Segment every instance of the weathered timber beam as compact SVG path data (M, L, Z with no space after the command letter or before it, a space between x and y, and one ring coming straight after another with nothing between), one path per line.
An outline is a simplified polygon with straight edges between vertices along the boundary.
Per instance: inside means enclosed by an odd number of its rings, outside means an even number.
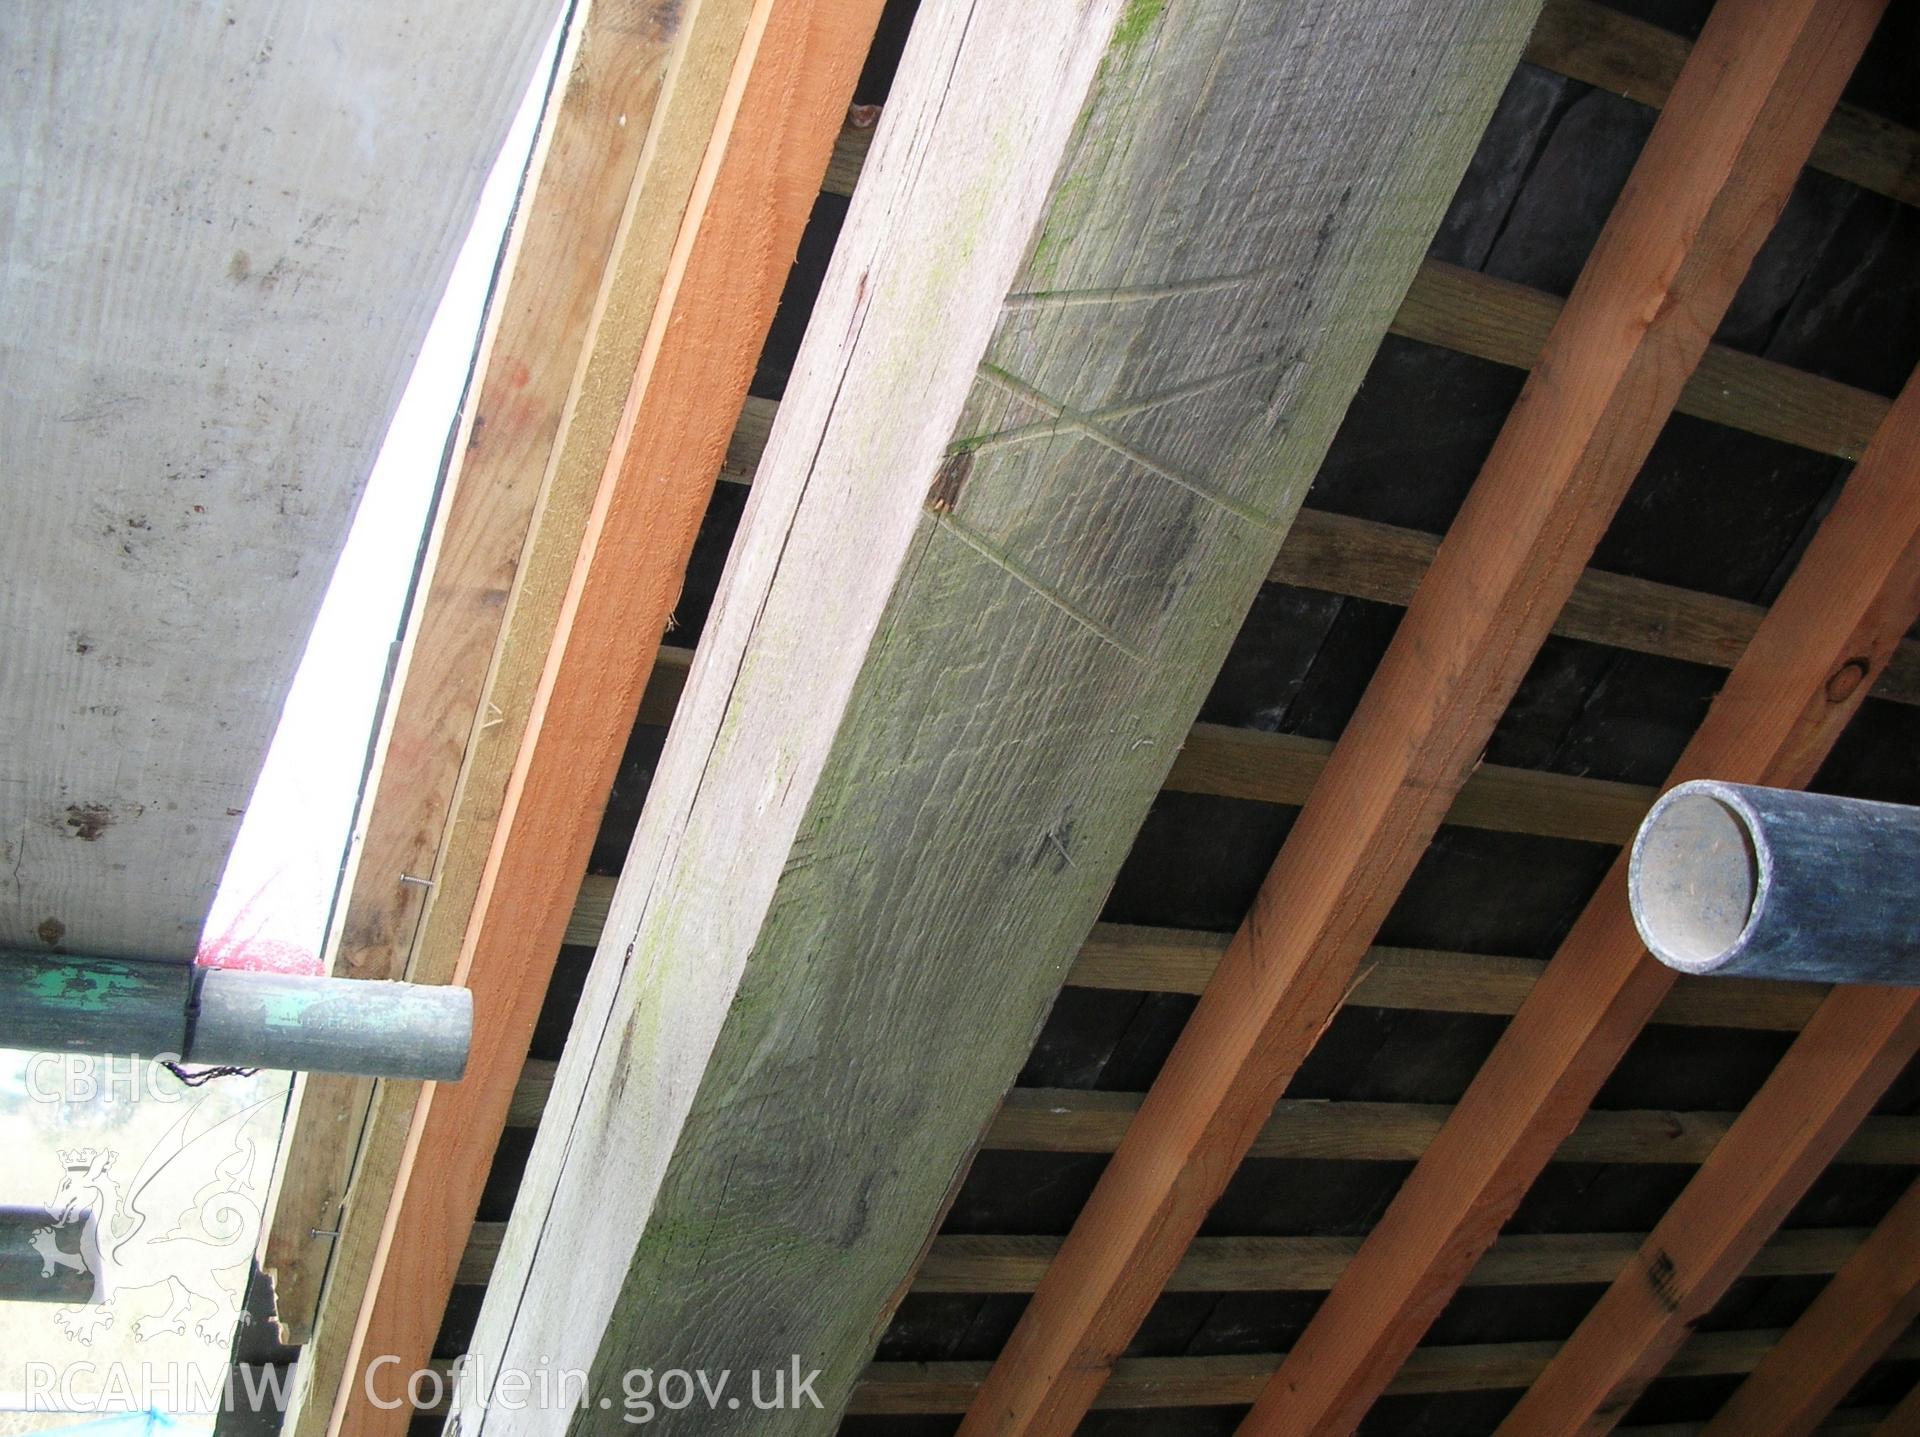
M1920 990L1842 986L1830 996L1613 1284L1498 1429L1499 1437L1527 1434L1608 1432L1673 1356L1823 1170L1844 1151L1843 1144L1920 1048Z
M1698 779L1668 792L1649 815L1634 843L1629 863L1629 891L1636 927L1652 955L1681 973L1827 982L1920 986L1920 808Z
M629 11L605 6L614 24L667 32L668 62L552 445L535 522L521 559L412 963L451 969L476 995L474 1071L461 1087L377 1093L357 1169L359 1190L393 1197L355 1207L367 1272L361 1299L338 1318L350 1335L328 1431L370 1437L402 1431L406 1414L373 1407L361 1379L369 1362L396 1356L409 1371L430 1353L564 928L660 635L666 627L720 464L880 11L880 0L708 0Z
M1266 1354L1222 1357L1131 1358L1119 1360L1095 1407L1102 1410L1246 1404L1264 1388L1280 1359ZM1420 1347L1397 1374L1387 1392L1395 1396L1511 1389L1524 1386L1545 1368L1558 1346L1550 1341ZM988 1364L967 1362L873 1363L855 1394L850 1415L892 1415L955 1412L968 1407L983 1385ZM1749 1373L1779 1337L1778 1329L1701 1333L1689 1340L1668 1371L1677 1378ZM1920 1357L1920 1339L1909 1334L1891 1350L1906 1358Z
M1482 764L1460 787L1443 821L1473 827L1616 844L1629 843L1657 793L1650 787L1541 771ZM1167 789L1286 805L1306 803L1336 747L1331 742L1205 723L1193 726L1165 782Z
M1593 0L1547 0L1524 57L1534 64L1656 108L1665 104L1690 48L1686 38ZM1838 105L1809 155L1809 166L1911 205L1920 204L1920 133L1844 101Z
M1764 0L1724 0L1712 17L1474 485L1246 918L1127 1134L961 1425L961 1437L1064 1436L1075 1428L1284 1089L1350 991L1368 946L1460 790L1659 433L1785 200L1810 146L1872 31L1874 16L1806 1L1770 7ZM1293 1430L1333 1431L1317 1421L1293 1422Z
M1673 405L1674 411L1839 457L1857 459L1889 406L1884 397L1722 346L1709 345L1687 377ZM1564 305L1556 296L1437 261L1428 261L1395 320L1394 334L1514 367L1533 368Z
M1277 550L1523 43L1529 0L1434 7L1384 0L1324 8L1201 0L1157 10L1116 0L937 0L920 10L649 796L561 1072L531 1163L473 1346L502 1371L536 1356L607 1372L680 1360L752 1368L803 1339L828 1413L787 1418L796 1431L837 1416L958 1167L1015 1071ZM718 1414L709 1429L768 1431L764 1414ZM552 1431L567 1415L518 1413L513 1431ZM460 1411L463 1433L486 1427L487 1411Z
M1555 635L1729 669L1744 652L1767 612L1762 606L1590 568L1582 576L1553 625ZM1304 508L1271 574L1274 581L1405 607L1438 551L1439 539L1417 531ZM1875 697L1907 704L1920 703L1920 643L1904 639L1872 688Z
M1552 626L1555 635L1723 668L1735 665L1766 613L1762 606L1591 568L1584 573ZM1419 531L1309 508L1302 508L1270 573L1271 581L1406 607L1431 564L1441 540ZM778 405L772 401L749 399L734 437L724 477L748 483ZM1905 640L1874 686L1874 695L1897 703L1920 704L1920 642ZM664 722L667 709L654 708L649 721Z
M1675 402L1677 412L1843 458L1858 459L1890 403L1883 396L1720 344L1709 345ZM1437 260L1424 260L1394 319L1390 333L1512 367L1531 370L1565 301L1551 293ZM770 429L776 401L749 399L722 475L737 482L747 478ZM864 154L857 131L845 130L834 163L851 181Z
M1703 1437L1808 1437L1920 1314L1920 1183L1903 1196L1705 1428Z
M1453 1289L1508 1218L1567 1128L1588 1108L1603 1081L1670 990L1675 974L1648 958L1630 914L1625 855L1612 869L1463 1097L1454 1118L1403 1185L1347 1274L1309 1324L1275 1386L1254 1413L1270 1432L1300 1421L1333 1432L1349 1431L1443 1307ZM1909 480L1920 443L1920 386L1910 381L1669 777L1676 784L1699 776L1786 787L1809 783L1920 609L1920 493Z
M1360 1238L1317 1237L1200 1237L1190 1248L1167 1286L1169 1292L1327 1291L1358 1249ZM1508 1287L1611 1282L1639 1246L1639 1235L1628 1233L1515 1234L1501 1238L1470 1274L1465 1285ZM921 1294L1030 1293L1061 1246L1057 1236L936 1236L915 1276L911 1291ZM1755 1259L1748 1277L1829 1276L1846 1266L1868 1236L1867 1229L1809 1229L1778 1233ZM474 1284L489 1280L507 1224L475 1223L461 1261L460 1282Z
M1412 1161L1422 1157L1454 1110L1447 1105L1281 1100L1253 1142L1250 1157L1303 1160ZM1142 1103L1141 1094L1083 1090L1015 1088L1010 1092L980 1137L981 1146L994 1150L1094 1154L1115 1152ZM1602 1110L1588 1113L1558 1147L1555 1160L1574 1162L1697 1164L1705 1161L1733 1124L1734 1113ZM1920 1163L1920 1119L1878 1115L1868 1120L1843 1150L1844 1162L1891 1164ZM552 1094L555 1077L552 1063L528 1062L517 1087L513 1107L515 1126L537 1124Z
M1537 959L1377 946L1370 949L1348 1004L1363 1007L1509 1015L1515 1013L1547 965ZM1227 934L1097 923L1066 976L1068 985L1099 989L1197 994L1203 991L1229 941ZM1783 1031L1797 1031L1813 1013L1825 991L1821 985L1725 979L1710 982L1682 978L1657 1010L1653 1021L1679 1025ZM615 886L612 878L590 876L583 884L563 940L570 945L595 947L600 940Z
M473 1017L472 996L463 988L390 982L384 983L206 967L190 964L0 950L0 1046L17 1049L136 1054L200 1063L456 1082L466 1069Z
M1465 781L1445 819L1463 826L1620 845L1629 843L1658 793L1650 787L1599 779L1483 764ZM1293 806L1305 803L1335 747L1328 741L1206 723L1192 725L1163 784L1170 790ZM640 711L642 722L670 722L692 660L691 651L663 647Z

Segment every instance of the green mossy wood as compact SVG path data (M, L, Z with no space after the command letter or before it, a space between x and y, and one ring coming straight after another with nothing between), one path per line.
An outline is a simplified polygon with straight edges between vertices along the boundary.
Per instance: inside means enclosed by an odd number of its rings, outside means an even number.
M621 1373L638 1368L821 1369L822 1411L693 1410L656 1419L705 1433L830 1431L976 1139L1022 1060L1395 312L1526 38L1536 0L1239 4L1226 0L939 0L923 8L830 270L620 886L472 1349L491 1370L585 1367L613 1410L458 1412L461 1432L619 1431Z

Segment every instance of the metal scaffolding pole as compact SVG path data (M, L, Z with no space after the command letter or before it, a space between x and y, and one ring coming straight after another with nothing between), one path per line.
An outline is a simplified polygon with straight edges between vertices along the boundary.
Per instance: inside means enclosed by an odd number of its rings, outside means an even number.
M262 973L162 962L101 959L0 950L0 1047L163 1056L195 1063L288 1069L407 1079L457 1081L465 1070L472 1029L472 996L466 988Z
M1839 983L1920 986L1920 808L1776 789L1697 780L1674 788L1651 809L1636 837L1628 871L1632 912L1640 933L1654 957L1682 972Z

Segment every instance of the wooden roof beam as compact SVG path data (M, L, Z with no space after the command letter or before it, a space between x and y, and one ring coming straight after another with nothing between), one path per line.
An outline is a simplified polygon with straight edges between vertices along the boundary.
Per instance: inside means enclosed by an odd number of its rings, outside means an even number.
M1844 986L1836 989L1634 1257L1497 1431L1500 1437L1610 1432L1838 1152L1841 1144L1920 1048L1920 991ZM1790 1380L1804 1385L1809 1372L1796 1370Z
M1448 1104L1280 1100L1248 1150L1251 1157L1303 1160L1415 1161L1423 1156L1454 1112ZM979 1136L980 1147L1008 1151L1097 1154L1114 1152L1141 1105L1140 1093L1016 1087ZM1623 1164L1703 1163L1734 1124L1735 1113L1652 1110L1607 1110L1588 1113L1557 1147L1555 1157L1563 1161ZM1841 1149L1839 1162L1920 1165L1920 1118L1887 1115L1869 1118ZM514 1126L533 1126L549 1102L554 1087L554 1064L529 1062L516 1089L509 1122Z
M1874 1429L1874 1437L1912 1437L1913 1432L1920 1431L1920 1383L1916 1383L1915 1387L1887 1415L1881 1424Z
M1166 1290L1189 1293L1326 1291L1361 1244L1359 1237L1200 1237L1190 1248ZM1468 1286L1508 1287L1611 1282L1638 1248L1640 1236L1630 1233L1516 1234L1500 1239L1471 1274ZM1061 1244L1056 1236L935 1236L911 1287L916 1294L975 1294L1032 1292ZM1758 1255L1746 1277L1830 1276L1850 1261L1869 1235L1866 1229L1809 1229L1778 1233ZM476 1223L462 1258L460 1282L485 1283L490 1277L505 1230L505 1223Z
M1611 871L1460 1102L1453 1119L1415 1169L1247 1422L1251 1432L1289 1432L1300 1422L1329 1433L1350 1431L1459 1284L1671 986L1673 974L1646 955L1628 910L1624 856ZM1898 642L1920 613L1920 489L1911 478L1920 446L1920 383L1910 382L1672 773L1670 782L1706 777L1800 787L1810 780ZM1784 1129L1765 1141L1770 1150L1792 1146ZM1827 1139L1809 1129L1810 1153ZM1870 1014L1867 1033L1882 1022Z
M1520 1006L1546 964L1529 958L1375 945L1369 949L1362 978L1346 1001L1357 1006L1511 1016ZM1195 994L1202 992L1229 941L1228 935L1202 931L1097 923L1068 972L1066 984L1085 988ZM1651 1021L1678 1025L1797 1032L1813 1014L1826 990L1823 985L1735 979L1698 980L1682 976ZM589 877L584 883L563 941L591 948L599 943L614 887L612 878Z
M476 732L476 719L551 451L555 445L645 137L674 33L672 26L614 24L605 6L589 8L567 36L509 244L476 367L478 396L463 412L447 483L376 744L327 955L331 972L346 977L446 982L453 964L410 964L433 875L455 813L460 776L472 742L501 743L498 723ZM288 1340L305 1345L289 1434L300 1433L308 1388L331 1395L377 1236L377 1216L387 1197L377 1161L350 1220L345 1199L373 1093L368 1081L311 1075L298 1079L296 1104L279 1154L262 1264L273 1278L278 1321ZM325 1278L344 1316L313 1346ZM459 899L438 905L450 916Z
M1913 1185L1704 1429L1702 1437L1810 1437L1867 1371L1920 1315L1920 1183Z
M1721 344L1710 345L1674 403L1677 412L1823 453L1857 460L1890 403L1881 395ZM1428 257L1422 264L1392 323L1391 334L1514 368L1532 368L1565 301L1552 293ZM750 399L722 476L736 481L747 478L769 431L776 400ZM835 150L835 167L842 193L851 193L871 131L848 127ZM1685 48L1684 41L1602 5L1577 0L1572 8L1662 35ZM1920 134L1888 126L1898 134L1898 153L1920 155Z
M961 1427L963 1436L1066 1434L1076 1426L1286 1085L1353 985L1361 957L1463 783L1651 446L1778 211L1878 15L1874 6L1723 0L1696 49L1494 449L1242 926L1146 1101Z
M1673 411L1796 446L1856 460L1888 408L1886 397L1722 345L1709 345L1679 393ZM1393 334L1511 367L1532 368L1564 304L1555 295L1429 258L1395 319Z
M1737 662L1765 613L1760 605L1597 569L1586 570L1552 627L1559 636L1725 668ZM1301 510L1270 573L1271 581L1406 607L1432 562L1441 540L1421 531L1307 507ZM1811 439L1817 429L1845 457L1858 458L1888 409L1888 400L1811 375L1787 371L1788 378L1751 397L1755 413L1802 415L1796 430ZM750 399L731 443L724 478L747 483L778 405L773 401ZM1920 644L1908 639L1875 685L1875 695L1899 703L1920 704ZM1474 283L1463 286L1463 308L1484 318L1501 298L1480 288L1481 276L1470 276ZM1417 280L1401 312L1403 319L1425 285ZM1555 303L1539 326L1542 338L1559 308ZM676 652L684 669L688 652L663 649L662 662ZM1716 380L1709 387L1724 398L1730 391ZM1523 364L1538 355L1538 344L1528 349ZM1704 360L1692 383L1698 384L1709 363ZM652 721L665 722L665 710L655 710Z
M717 473L880 10L880 0L710 0L641 19L669 28L673 59L594 308L594 334L576 373L489 685L414 961L440 967L475 991L473 1063L460 1086L379 1090L355 1176L361 1193L393 1192L390 1204L365 1203L355 1218L374 1238L363 1299L346 1313L351 1335L327 1430L366 1436L403 1430L407 1414L371 1406L364 1375L371 1360L398 1356L404 1373L429 1356L598 823Z
M1526 52L1528 62L1657 108L1665 104L1690 48L1682 36L1593 0L1547 0ZM1808 159L1810 166L1910 205L1920 204L1920 134L1844 101L1839 104Z
M1462 826L1616 845L1629 843L1658 794L1652 786L1501 765L1480 765L1466 781L1447 810L1445 822ZM1192 725L1162 786L1169 790L1290 806L1304 805L1335 747L1331 742L1302 736L1202 722ZM671 719L693 655L663 646L640 711L641 721L665 724Z
M1592 568L1585 571L1552 628L1561 637L1725 668L1737 663L1766 614L1763 606ZM1420 531L1304 508L1271 574L1274 581L1402 606L1409 602L1441 542ZM1920 643L1905 639L1874 687L1874 696L1905 704L1920 703Z
M552 1361L612 1373L636 1365L770 1366L801 1350L829 1410L846 1401L955 1174L1019 1065L1259 585L1515 62L1533 11L1529 0L1434 6L1379 0L1333 7L1245 6L1233 0L938 0L921 8L633 844L552 1099L563 1120L543 1124L473 1347L495 1371ZM570 1413L460 1411L461 1430L557 1431Z
M1242 1405L1262 1389L1279 1359L1271 1353L1219 1356L1120 1359L1096 1406L1100 1410L1144 1410L1175 1407ZM1394 1377L1389 1396L1496 1391L1523 1386L1544 1368L1559 1346L1551 1340L1421 1347ZM955 1361L922 1363L876 1362L871 1366L853 1397L849 1415L906 1415L955 1412L978 1398L988 1366L982 1362ZM1749 1373L1781 1336L1780 1329L1706 1332L1692 1336L1669 1371L1675 1377L1725 1376ZM1908 1333L1888 1353L1899 1360L1920 1359L1920 1334Z

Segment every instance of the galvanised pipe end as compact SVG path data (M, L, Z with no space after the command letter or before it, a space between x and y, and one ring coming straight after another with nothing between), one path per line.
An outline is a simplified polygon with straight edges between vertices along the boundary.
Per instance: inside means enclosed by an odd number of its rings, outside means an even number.
M1764 837L1734 786L1707 780L1680 785L1660 798L1641 825L1629 858L1629 894L1635 924L1650 953L1665 965L1687 974L1709 974L1726 965L1741 950L1765 904L1768 871Z
M1920 986L1920 808L1783 789L1697 780L1677 787L1657 802L1641 825L1629 860L1629 895L1635 923L1651 954L1682 973L1734 975L1795 981Z

